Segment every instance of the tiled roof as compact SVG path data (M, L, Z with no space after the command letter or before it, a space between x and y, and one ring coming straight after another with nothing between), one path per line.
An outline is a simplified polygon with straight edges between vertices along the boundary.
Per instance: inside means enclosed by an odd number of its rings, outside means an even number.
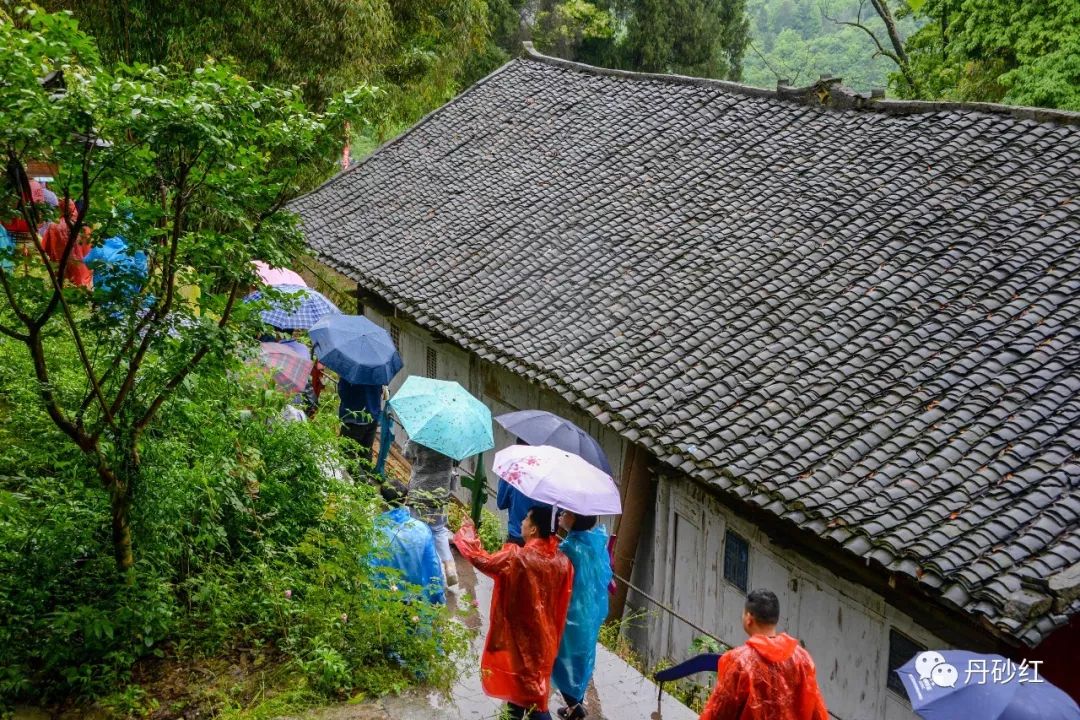
M668 463L919 582L940 601L986 619L1000 634L1034 645L1080 609L1080 128L1075 115L987 112L956 106L875 105L889 111L818 108L718 82L620 75L533 57L512 62L358 165L293 203L317 257L465 348L554 390Z

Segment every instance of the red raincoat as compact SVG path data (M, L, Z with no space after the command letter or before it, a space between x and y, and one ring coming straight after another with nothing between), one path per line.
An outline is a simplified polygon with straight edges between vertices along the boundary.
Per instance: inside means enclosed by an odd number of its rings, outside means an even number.
M550 678L564 626L572 588L573 568L568 558L557 550L558 538L532 539L523 548L510 543L492 555L484 551L472 525L466 523L455 536L453 541L461 553L479 570L494 579L489 628L481 662L482 688L487 695L525 707L547 711L550 692Z
M62 200L61 207L64 217L47 225L42 241L43 248L47 256L54 262L59 263L70 241L70 228L65 218L71 218L73 223L77 212L74 202L67 200ZM92 283L92 272L83 261L91 249L89 228L84 226L79 239L73 247L65 267L65 276L70 283L82 287L90 287Z
M701 715L699 720L828 720L828 714L816 680L815 666L808 652L799 646L798 640L785 633L772 637L753 635L744 645L725 652L718 663L717 684Z

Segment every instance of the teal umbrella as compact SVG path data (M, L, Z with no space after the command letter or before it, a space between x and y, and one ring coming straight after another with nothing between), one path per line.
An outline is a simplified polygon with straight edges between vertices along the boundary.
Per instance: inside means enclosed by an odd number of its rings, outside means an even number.
M388 403L412 441L448 456L458 461L494 447L491 415L489 409L456 382L436 380L411 375Z

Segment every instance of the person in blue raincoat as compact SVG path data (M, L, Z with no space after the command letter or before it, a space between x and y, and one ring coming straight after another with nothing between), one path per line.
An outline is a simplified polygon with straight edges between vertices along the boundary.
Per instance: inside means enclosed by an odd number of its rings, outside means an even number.
M595 667L597 643L601 627L608 613L608 586L612 578L612 571L607 550L608 535L602 526L597 526L597 516L580 516L568 511L561 511L559 518L560 527L568 533L559 548L570 560L574 569L572 593L564 631L552 675L553 684L560 691L567 706L557 711L558 716L566 720L580 720L588 716L583 701Z
M430 529L425 523L412 517L408 508L397 507L380 515L376 520L376 528L379 534L376 540L376 550L381 552L368 560L372 566L394 568L400 571L402 582L422 587L422 597L432 604L445 604L445 592L440 561L436 552L434 538Z

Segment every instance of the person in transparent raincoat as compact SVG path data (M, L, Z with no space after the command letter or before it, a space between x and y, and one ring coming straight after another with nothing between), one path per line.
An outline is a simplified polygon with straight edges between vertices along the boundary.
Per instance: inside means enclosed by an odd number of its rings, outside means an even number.
M597 525L597 516L579 516L565 510L559 516L559 524L567 533L559 548L569 558L574 569L573 587L564 631L552 675L553 684L560 691L567 706L557 711L558 716L566 720L580 720L588 716L583 701L595 667L597 643L601 627L608 613L608 587L613 575L607 550L608 536L603 527Z
M377 533L375 545L377 553L368 560L373 567L390 567L401 571L401 581L422 588L422 598L433 604L445 604L445 593L440 562L436 551L434 538L430 529L425 523L412 517L408 508L398 507L383 513L375 521ZM387 585L394 581L387 577Z

